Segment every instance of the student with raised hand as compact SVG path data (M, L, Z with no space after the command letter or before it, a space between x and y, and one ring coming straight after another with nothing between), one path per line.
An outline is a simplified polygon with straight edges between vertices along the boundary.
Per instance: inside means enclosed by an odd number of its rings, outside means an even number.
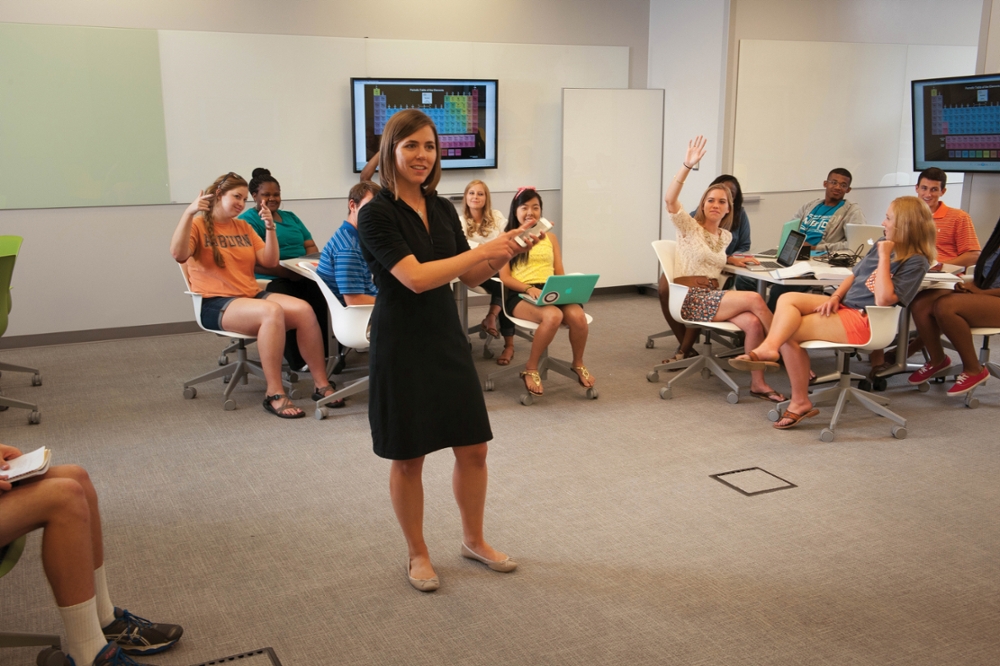
M375 455L392 460L389 485L392 504L408 546L406 565L409 584L428 593L440 586L423 534L423 498L422 469L425 455L450 446L455 457L453 488L461 515L463 538L460 554L501 572L512 572L518 564L484 540L483 526L487 484L487 441L493 438L482 392L466 335L461 326L449 283L457 277L470 287L481 284L522 248L513 240L520 230L504 233L494 240L470 249L453 204L435 193L441 170L437 131L430 118L415 108L395 113L385 125L380 148L382 190L360 211L358 229L363 252L379 291L371 318L369 417Z
M179 625L153 623L114 605L110 598L105 567L101 522L96 491L86 471L75 465L52 466L45 474L21 480L15 488L6 478L11 462L22 455L17 448L0 444L0 549L31 531L42 529L42 563L66 631L67 664L73 666L139 666L137 662L125 655L149 655L162 652L174 646L182 636L183 630Z
M930 356L930 360L908 378L911 384L925 383L936 373L950 366L951 362L941 344L941 333L945 335L959 354L963 365L963 370L947 393L952 396L964 395L989 378L989 372L979 361L970 329L974 327L994 328L1000 326L1000 222L999 220L974 266L973 281L957 283L954 291L942 290L927 290L923 292L942 292L941 296L933 300L918 298L914 300L911 311L918 333Z
M229 331L256 337L261 363L267 384L267 393L263 403L265 410L282 418L300 418L305 415L284 393L281 377L282 354L287 330L295 329L299 348L314 380L313 400L319 400L335 391L326 377L321 332L313 310L305 301L284 294L260 291L253 273L255 264L270 268L278 266L279 246L274 222L269 207L261 207L260 215L265 224L266 240L262 240L248 223L238 218L248 197L248 183L237 174L230 172L215 180L183 213L171 240L171 254L177 263L186 263L191 289L202 295L201 322L208 329Z
M466 186L463 197L463 211L460 219L468 242L478 244L495 239L504 231L507 221L502 212L492 208L491 195L488 187L482 180L473 180ZM491 278L479 286L491 293L491 300L488 312L481 325L485 332L495 338L504 337L504 348L497 360L497 365L509 365L514 355L513 337L514 333L514 325L503 313L501 308L502 290L501 284Z
M554 234L550 232L544 235L528 253L518 255L500 270L500 279L507 288L506 307L511 316L538 323L525 369L520 374L529 393L542 396L543 392L538 366L542 355L548 347L561 325L568 325L572 354L571 368L577 374L579 383L586 388L594 387L595 379L584 364L583 359L589 328L583 308L578 304L556 305L535 305L520 298L520 294L525 294L537 300L548 277L552 275L564 275L560 246ZM520 188L512 201L507 226L507 232L516 231L519 227L534 225L542 218L542 198L534 188Z
M792 292L784 294L779 300L770 330L764 341L747 353L729 361L736 369L763 370L769 367L777 368L779 356L783 359L791 383L792 397L783 417L773 425L778 429L786 429L818 414L809 397L810 358L799 343L808 340L821 340L839 343L863 345L870 339L871 333L865 306L907 305L913 300L935 255L934 245L935 231L930 209L917 197L899 197L890 204L882 224L886 234L853 269L853 273L830 295Z
M772 316L760 295L749 291L724 291L718 288L723 266L742 260L737 257L727 257L726 250L733 237L727 229L731 224L734 197L729 185L724 181L710 185L702 196L694 217L688 214L679 202L679 196L688 174L705 154L706 139L700 135L690 141L681 167L667 188L665 199L666 207L677 230L677 243L674 281L690 287L680 310L684 318L690 321L729 321L745 332L747 347L755 346L763 340L771 325ZM751 372L751 394L755 397L773 402L782 402L785 398L767 384L762 368ZM662 288L668 286L664 278Z

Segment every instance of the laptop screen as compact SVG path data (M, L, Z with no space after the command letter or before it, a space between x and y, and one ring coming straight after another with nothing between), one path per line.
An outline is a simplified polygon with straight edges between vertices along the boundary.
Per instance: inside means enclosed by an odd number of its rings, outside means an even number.
M784 267L790 266L795 262L804 243L805 239L805 234L792 230L789 234L777 258L777 263Z

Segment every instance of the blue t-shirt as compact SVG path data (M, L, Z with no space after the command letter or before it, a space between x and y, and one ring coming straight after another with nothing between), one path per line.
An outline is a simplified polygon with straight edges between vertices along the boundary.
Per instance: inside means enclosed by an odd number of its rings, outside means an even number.
M830 221L837 211L844 205L845 201L842 200L834 206L828 206L821 202L801 221L799 231L806 236L805 243L814 247L823 242L823 238L827 227Z
M362 255L357 228L345 221L323 248L317 268L317 272L341 303L347 305L342 294L377 296L377 291L369 267Z
M299 218L292 212L279 209L278 214L282 221L276 224L276 231L279 244L279 260L293 259L305 255L305 242L312 239L311 234ZM264 222L255 208L250 208L239 215L238 218L244 220L250 224L262 239L266 240L266 231ZM273 279L274 276L260 274L256 274L256 278L267 279Z

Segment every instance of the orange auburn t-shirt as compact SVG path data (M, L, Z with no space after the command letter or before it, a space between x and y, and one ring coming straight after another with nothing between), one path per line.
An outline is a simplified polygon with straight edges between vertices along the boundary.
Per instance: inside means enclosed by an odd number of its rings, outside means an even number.
M260 292L254 274L257 251L264 248L264 242L248 223L239 219L233 219L225 222L215 221L214 225L216 242L224 259L225 267L216 266L211 246L208 242L204 217L198 214L192 223L189 247L192 253L187 262L191 290L207 297L222 296L238 296L251 298Z
M949 207L940 201L937 210L932 214L937 231L936 239L937 261L943 263L950 263L952 259L970 251L977 251L981 249L973 224L969 215L963 210Z

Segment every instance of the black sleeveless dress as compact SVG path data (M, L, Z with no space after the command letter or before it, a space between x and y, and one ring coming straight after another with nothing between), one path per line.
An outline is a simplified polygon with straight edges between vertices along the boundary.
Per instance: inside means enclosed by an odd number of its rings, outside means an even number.
M417 213L385 188L360 211L358 229L363 254L371 270L378 292L371 320L369 418L375 454L393 460L413 459L443 448L484 443L492 438L487 411L466 335L461 326L451 288L447 284L420 294L414 293L391 274L392 266L411 253L421 263L447 258L469 250L457 213L450 201L433 195L425 199L430 231L429 235Z

